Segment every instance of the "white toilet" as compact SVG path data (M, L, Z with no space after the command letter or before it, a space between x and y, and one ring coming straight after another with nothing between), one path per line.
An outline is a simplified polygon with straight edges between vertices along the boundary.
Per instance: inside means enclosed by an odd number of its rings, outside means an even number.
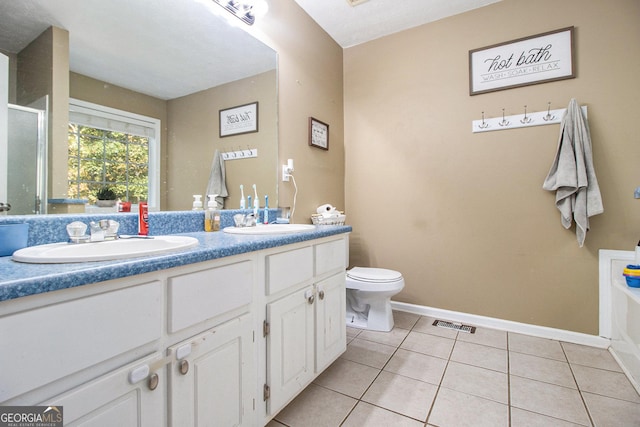
M355 267L347 271L346 278L346 293L347 298L346 305L346 326L379 331L389 331L393 329L394 323L390 299L404 288L404 279L399 272L387 269Z

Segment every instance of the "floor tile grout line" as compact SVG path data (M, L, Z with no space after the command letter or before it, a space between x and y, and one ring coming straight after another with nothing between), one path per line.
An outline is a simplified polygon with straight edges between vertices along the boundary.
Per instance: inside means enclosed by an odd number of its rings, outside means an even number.
M511 384L511 358L510 345L509 332L506 332L506 342L507 364L507 380L508 402L508 421L510 427L513 422L512 417Z
M583 391L581 388L575 375L575 373L571 363L570 364L569 358L566 352L565 346L559 341L562 351L567 361L572 377L574 381L584 408L590 423L591 423L591 426L596 426L594 421L590 410L584 398Z
M419 317L409 331L398 345L396 346L394 351L381 368L373 368L378 369L378 373L373 380L369 385L363 392L357 400L356 404L349 412L345 418L341 421L340 426L342 426L360 402L363 402L371 405L407 418L422 422L426 424L428 420L428 416L435 402L435 396L427 415L426 419L424 421L394 411L374 404L363 400L364 397L368 391L378 378L384 370L384 369L399 350L401 346L407 338L409 334L413 329L413 328L420 318ZM369 341L378 344L389 345L389 344L382 343L375 341ZM351 342L360 334L361 330L356 336L352 338ZM371 366L360 363L362 365L371 367ZM407 330L408 329L398 328L399 329ZM360 338L366 341L368 341L364 338ZM358 363L360 362L351 361L351 362ZM438 388L439 391L439 385ZM437 390L436 393L437 396Z
M453 346L452 349L447 360L445 367L443 371L432 402L429 409L425 422L425 427L429 422L429 420L432 414L439 394L442 388L442 384L447 371L449 367L450 359L453 352ZM457 334L456 339L457 341ZM454 345L455 347L455 340Z

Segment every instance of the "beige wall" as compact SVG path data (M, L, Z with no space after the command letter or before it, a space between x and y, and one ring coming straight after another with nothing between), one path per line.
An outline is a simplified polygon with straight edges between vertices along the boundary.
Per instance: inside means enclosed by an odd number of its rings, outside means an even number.
M244 184L244 194L253 196L252 185L256 184L261 206L264 207L264 196L268 194L271 208L277 206L277 129L276 74L275 70L168 101L168 120L167 125L169 130L168 173L168 200L166 210L188 210L192 208L193 194L200 194L204 196L208 183L215 150L222 152L251 149L258 149L258 157L225 162L226 184L229 195L225 200L225 209L236 209L240 207L239 186ZM251 133L219 138L219 110L258 101L259 132ZM204 204L207 198L202 197Z
M47 194L49 198L55 198L66 197L67 185L67 169L53 168L57 164L66 164L67 154L68 114L68 106L69 83L68 77L69 63L69 35L68 31L51 26L19 53L17 58L16 101L19 105L28 105L49 94L48 147L48 161Z
M290 158L294 159L294 175L298 187L296 211L292 222L311 223L310 216L320 204L330 203L344 210L344 155L343 122L342 49L292 0L269 0L269 11L265 17L257 22L254 29L256 36L278 52L278 101L279 169ZM330 125L329 151L308 146L308 119L310 115ZM281 183L281 172L278 179L279 206L293 206L294 187L292 182Z
M505 0L499 3L344 50L346 178L346 205L348 222L352 225L351 264L397 269L406 277L406 289L395 298L400 301L597 335L598 331L598 249L633 249L640 236L640 201L633 199L634 188L640 184L640 148L637 133L640 56L640 3L635 0L595 1L567 0ZM470 123L485 111L488 117L522 113L525 104L529 111L542 111L550 101L553 108L565 108L572 97L588 107L595 165L606 212L593 218L584 248L578 248L574 231L562 228L553 194L540 188L556 153L559 125L472 134ZM575 26L577 78L474 96L468 94L468 50L569 26Z

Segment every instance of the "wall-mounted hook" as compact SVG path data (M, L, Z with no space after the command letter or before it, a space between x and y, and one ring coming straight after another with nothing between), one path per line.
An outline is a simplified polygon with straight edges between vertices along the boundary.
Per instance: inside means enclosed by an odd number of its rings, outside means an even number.
M505 115L505 110L503 107L502 111L502 115L503 119L500 123L499 121L499 125L504 127L509 125L509 121L506 120Z
M550 108L551 103L549 101L548 103L548 107L547 116L546 114L543 118L543 120L548 121L554 120L555 118L555 116L552 116L550 112L551 111Z
M477 126L481 129L485 129L489 127L489 123L485 122L485 118L484 111L482 111L482 123Z
M524 109L524 117L519 121L523 124L526 124L531 122L532 121L531 117L528 117L527 114L527 107L525 104Z

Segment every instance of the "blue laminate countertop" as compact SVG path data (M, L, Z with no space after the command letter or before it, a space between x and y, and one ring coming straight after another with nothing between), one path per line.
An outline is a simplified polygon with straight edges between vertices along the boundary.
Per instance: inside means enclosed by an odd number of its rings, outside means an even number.
M263 235L239 235L229 234L221 231L212 233L203 232L171 233L195 237L201 243L196 247L166 254L111 261L55 264L26 264L13 261L10 256L0 258L0 302L27 296L146 273L245 253L351 232L351 226L316 226L314 230L299 233L267 236Z

